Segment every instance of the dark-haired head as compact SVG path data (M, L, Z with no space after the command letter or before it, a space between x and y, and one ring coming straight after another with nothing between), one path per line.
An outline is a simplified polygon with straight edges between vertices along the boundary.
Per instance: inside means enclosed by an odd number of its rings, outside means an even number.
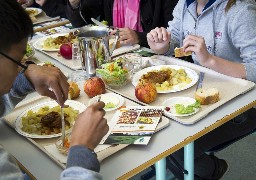
M4 52L9 50L10 47L14 44L18 43L24 39L29 37L33 35L33 25L31 20L29 16L16 0L0 0L0 51Z

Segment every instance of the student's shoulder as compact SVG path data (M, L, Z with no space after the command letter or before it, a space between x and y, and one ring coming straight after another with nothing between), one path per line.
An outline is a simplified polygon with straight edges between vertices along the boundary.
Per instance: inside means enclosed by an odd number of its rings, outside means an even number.
M256 14L256 1L254 0L236 0L236 3L228 10L227 15L228 16L232 19L237 19L237 18L241 20L245 18L246 19L250 19L248 18L252 17L254 18Z

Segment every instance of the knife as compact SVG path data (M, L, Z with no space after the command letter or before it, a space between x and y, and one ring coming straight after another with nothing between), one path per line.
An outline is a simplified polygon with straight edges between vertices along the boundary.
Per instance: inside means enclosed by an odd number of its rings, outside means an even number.
M203 81L204 79L204 75L205 73L204 72L200 72L199 77L198 83L196 89L197 92L197 89L202 88Z
M64 148L65 136L65 121L64 116L63 107L61 107L61 115L62 129L62 145Z
M107 27L108 29L108 26L93 18L91 18L92 22L101 27Z

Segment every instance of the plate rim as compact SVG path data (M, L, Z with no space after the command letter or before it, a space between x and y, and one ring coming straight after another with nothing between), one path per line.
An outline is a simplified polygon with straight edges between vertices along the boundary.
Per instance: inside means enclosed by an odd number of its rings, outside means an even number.
M43 41L50 37L56 37L66 35L70 33L68 32L61 32L63 33L58 33L47 36L42 37L38 39L33 43L33 47L37 50L51 52L56 52L60 50L58 49L46 49L42 47L38 47L42 45L38 44L43 42L41 41Z
M193 112L189 114L175 114L168 112L164 109L164 114L168 116L175 117L183 117L190 116L199 112L200 108L195 108L197 109ZM182 96L174 96L176 97L172 97L165 100L162 104L162 105L166 107L164 104L168 101L172 100L173 99L184 98L192 100L193 99L196 103L196 99L194 98Z
M136 84L135 80L136 74L138 77L138 74L143 72L144 71L146 72L144 73L151 71L149 70L154 70L161 69L163 67L169 67L174 68L172 67L181 68L185 69L186 73L188 71L193 74L194 74L194 78L195 77L190 84L186 84L188 85L184 87L186 88L182 88L178 90L174 90L172 89L164 91L158 91L156 92L160 94L176 92L182 91L188 89L193 86L197 83L199 78L198 73L194 70L190 68L185 66L175 65L159 65L155 66L151 66L143 69L134 74L132 79L132 83L135 88L137 84Z
M115 110L122 106L123 105L125 101L124 97L123 97L120 95L112 92L108 92L110 93L107 93L95 96L89 100L88 104L92 104L92 100L98 97L99 96L105 95L103 96L108 95L110 94L115 96L118 97L119 101L119 103L116 107L107 109L104 109L106 112Z
M42 107L48 105L51 107L50 104L53 106L58 105L58 103L56 101L52 100L51 101L47 101L39 103L26 109L19 114L16 118L14 123L16 132L17 132L21 135L25 137L31 138L42 139L46 139L50 138L59 137L61 136L61 133L48 135L44 135L30 134L26 132L23 131L20 126L21 122L21 118L30 110L31 110ZM71 103L76 104L80 106L81 106L81 110L83 107L84 111L87 107L86 105L80 102L72 100L68 100L64 103L66 104L70 104ZM72 128L71 128L66 132L70 132ZM81 113L80 111L79 109L79 113Z
M34 7L28 7L24 10L28 9L35 10L37 10L38 13L35 15L33 16L37 16L43 12L42 9Z

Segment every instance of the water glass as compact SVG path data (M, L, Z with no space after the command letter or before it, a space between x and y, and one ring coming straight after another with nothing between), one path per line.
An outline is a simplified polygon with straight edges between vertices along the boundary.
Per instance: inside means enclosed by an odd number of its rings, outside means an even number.
M129 53L124 55L124 60L133 64L134 69L133 70L134 73L139 72L137 71L141 70L142 66L142 58L139 54L135 53Z
M88 79L86 75L86 71L82 70L77 70L73 72L72 72L70 76L70 81L75 82L77 83L80 89L83 87L84 82Z
M77 67L81 67L81 56L80 52L79 45L78 43L73 43L72 46L72 58L73 66Z

